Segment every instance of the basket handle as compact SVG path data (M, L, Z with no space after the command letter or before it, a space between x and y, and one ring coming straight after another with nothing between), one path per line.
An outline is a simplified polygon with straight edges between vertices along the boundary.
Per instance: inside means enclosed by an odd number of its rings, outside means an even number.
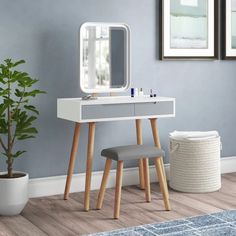
M172 141L170 144L170 153L172 154L177 151L178 151L178 150L180 146L180 144L178 143L175 144L173 148Z
M172 142L170 142L170 153L172 154L177 151L178 151L178 150L180 146L179 142L178 144L177 142L174 146L174 148ZM221 152L223 148L222 146L222 142L220 142L220 148Z

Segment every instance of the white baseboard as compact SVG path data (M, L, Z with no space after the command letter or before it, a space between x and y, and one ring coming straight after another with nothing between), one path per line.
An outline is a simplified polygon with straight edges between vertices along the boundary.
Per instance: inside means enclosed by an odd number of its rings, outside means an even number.
M66 180L66 176L56 176L54 177L50 177L30 179L29 186L29 194L30 198L55 195L58 194L63 194ZM138 168L136 167L134 168L128 168L124 169L123 180L123 186L133 185L137 185L139 182ZM236 172L236 156L234 157L227 157L221 159L221 174ZM71 187L71 192L80 192L84 191L85 185L85 172L80 174L74 174L73 177ZM95 190L99 189L102 177L103 171L93 172L92 179L91 190ZM115 186L115 177L116 171L111 169L108 182L106 187L110 188ZM155 167L150 165L150 182L157 182ZM165 164L165 168L167 177L169 180L169 164Z
M221 159L221 173L224 174L228 173L232 173L236 172L236 156L231 156L233 157L226 157Z

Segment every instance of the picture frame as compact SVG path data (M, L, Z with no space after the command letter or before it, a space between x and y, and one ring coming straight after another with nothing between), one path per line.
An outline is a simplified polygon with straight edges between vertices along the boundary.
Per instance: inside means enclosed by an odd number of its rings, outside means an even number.
M160 59L163 60L214 60L218 59L218 0L160 0L160 27L161 31L160 38Z
M235 60L236 58L236 0L223 0L222 3L222 36L223 34L222 43L222 59L227 60Z

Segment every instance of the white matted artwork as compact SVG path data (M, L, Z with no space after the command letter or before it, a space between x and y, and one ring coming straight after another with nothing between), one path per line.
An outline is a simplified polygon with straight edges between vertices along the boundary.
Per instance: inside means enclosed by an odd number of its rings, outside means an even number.
M225 22L224 27L225 40L224 41L224 59L236 59L236 0L224 0L224 5L223 9L225 17L224 18Z
M217 59L217 27L214 26L217 18L217 0L162 0L162 5L161 10L162 16L161 29L162 27L161 59L183 59L187 58L206 59Z

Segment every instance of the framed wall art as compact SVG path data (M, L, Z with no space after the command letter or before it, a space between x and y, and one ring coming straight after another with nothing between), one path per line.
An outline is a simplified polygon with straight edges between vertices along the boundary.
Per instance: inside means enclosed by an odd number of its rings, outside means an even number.
M160 17L161 37L161 48L160 48L162 60L169 59L218 59L218 23L217 25L218 17L218 0L161 0L161 13Z
M224 0L222 1L223 19L223 30L222 28L223 36L223 41L222 39L223 45L223 59L236 59L236 0Z

